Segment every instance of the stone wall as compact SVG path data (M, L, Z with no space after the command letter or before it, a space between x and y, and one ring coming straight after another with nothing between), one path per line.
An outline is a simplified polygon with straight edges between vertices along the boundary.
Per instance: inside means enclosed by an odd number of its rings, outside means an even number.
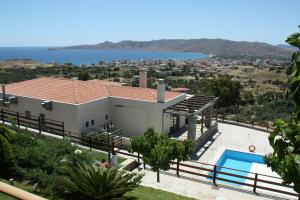
M206 143L208 141L212 139L210 138L212 138L214 134L218 132L218 126L217 122L214 124L198 138L194 141L193 153L195 153L201 149Z

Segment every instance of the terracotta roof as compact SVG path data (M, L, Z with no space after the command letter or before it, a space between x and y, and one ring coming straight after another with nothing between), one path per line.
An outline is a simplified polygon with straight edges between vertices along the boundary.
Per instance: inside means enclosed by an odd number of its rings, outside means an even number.
M190 90L190 89L182 87L180 88L171 88L171 91L176 92L189 92Z
M67 103L72 104L80 104L99 99L104 98L113 97L138 100L156 102L156 90L154 89L123 86L119 83L115 82L96 80L85 81L60 78L44 77L35 79L19 82L6 85L6 93L11 95L22 96L45 100ZM181 94L182 93L172 92L166 91L165 98L167 101L172 99Z
M108 88L109 96L114 97L129 99L134 99L138 100L155 102L157 99L157 91L156 89L144 88L137 87L121 86L122 87L118 86L110 85L106 87ZM165 92L165 98L166 100L170 100L180 95L181 95L181 93L166 91Z

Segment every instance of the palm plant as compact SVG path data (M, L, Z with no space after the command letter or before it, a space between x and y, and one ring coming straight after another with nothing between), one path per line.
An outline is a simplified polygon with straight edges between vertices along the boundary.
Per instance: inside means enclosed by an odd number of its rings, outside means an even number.
M65 168L64 172L65 176L59 177L58 182L58 191L59 195L65 199L90 200L99 200L122 199L125 192L131 191L138 186L141 181L142 175L121 171L116 168L104 169L91 165L83 163L79 164L75 164L74 166L69 166Z

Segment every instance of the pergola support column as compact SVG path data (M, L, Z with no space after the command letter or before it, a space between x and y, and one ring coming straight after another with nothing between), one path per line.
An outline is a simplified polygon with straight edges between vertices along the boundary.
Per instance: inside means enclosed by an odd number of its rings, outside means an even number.
M203 134L204 122L204 114L202 111L201 116L201 134Z
M196 137L196 129L197 119L197 115L191 115L190 117L189 115L188 122L188 139L190 139L194 141Z
M212 111L213 107L212 105L208 107L205 109L205 127L209 128L210 126L211 128L212 120Z

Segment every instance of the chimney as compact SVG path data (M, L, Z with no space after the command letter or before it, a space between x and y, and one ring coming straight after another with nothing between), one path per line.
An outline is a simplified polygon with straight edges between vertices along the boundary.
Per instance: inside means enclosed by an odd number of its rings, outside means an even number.
M141 69L139 73L139 87L146 88L147 88L147 73L145 69Z
M160 79L158 80L157 89L157 102L160 103L164 103L165 101L165 88L164 79Z

